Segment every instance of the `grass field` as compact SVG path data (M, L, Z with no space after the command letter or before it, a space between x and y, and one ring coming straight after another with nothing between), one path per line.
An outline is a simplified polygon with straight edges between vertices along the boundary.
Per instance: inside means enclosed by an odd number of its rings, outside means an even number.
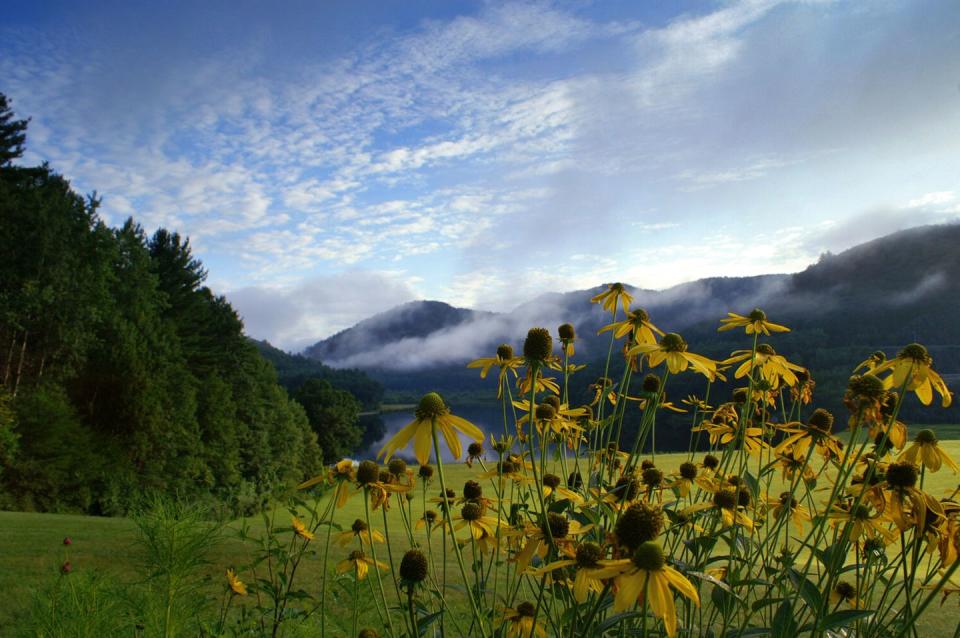
M0 611L0 627L14 628L24 623L28 616L34 592L57 579L62 557L64 536L71 537L70 559L75 572L92 570L121 582L132 583L143 577L138 571L137 528L130 519L51 514L0 512L0 591L4 593ZM209 591L215 599L223 590L225 569L229 566L241 567L249 562L252 548L235 538L242 521L234 521L226 526L221 541L208 557ZM328 621L336 636L349 631L352 591L335 585L330 591L332 596ZM323 531L322 527L314 543L316 553L306 560L297 576L303 588L316 594L325 569L322 564ZM922 620L920 635L952 634L957 623L956 614L942 614L931 608ZM398 507L394 506L388 514L394 565L409 547ZM956 487L960 478L944 468L940 473L927 475L925 490L941 499ZM480 468L457 464L445 466L448 487L459 491L467 479L475 477ZM355 519L363 517L363 500L355 495L343 509L337 510L336 522L347 528ZM657 456L657 466L671 473L686 459L686 454L663 454ZM335 563L345 557L351 548L332 547L328 567L331 574ZM454 560L441 562L451 583L461 579ZM960 459L960 440L943 441L942 446L954 459ZM289 515L284 509L273 512L278 526L289 525ZM256 516L247 521L254 536L263 529L263 521ZM422 510L419 484L413 506L413 517L419 517ZM943 440L948 433L960 435L960 426L937 428ZM428 489L428 497L439 494L439 481L435 475ZM372 623L376 616L370 600L363 616ZM372 513L374 528L383 529L382 513ZM426 536L421 530L414 535L415 542L426 546ZM385 548L379 545L378 559L389 562ZM439 537L434 536L434 554L438 554ZM778 486L773 485L770 492L778 492ZM383 583L388 587L391 582L388 577ZM249 573L240 576L249 581Z

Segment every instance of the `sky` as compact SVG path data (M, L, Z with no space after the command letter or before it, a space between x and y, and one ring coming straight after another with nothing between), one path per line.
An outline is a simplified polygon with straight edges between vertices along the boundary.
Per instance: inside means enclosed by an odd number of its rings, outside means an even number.
M903 228L960 218L960 3L953 0L654 2L448 2L67 2L11 0L0 23L0 86L20 117L31 116L25 165L48 161L80 190L102 196L101 217L114 226L133 216L149 233L162 226L184 234L209 271L208 286L232 301L250 335L294 351L397 304L416 299L436 299L475 309L504 311L546 292L564 292L618 280L655 290L707 276L733 276L800 271L818 257Z

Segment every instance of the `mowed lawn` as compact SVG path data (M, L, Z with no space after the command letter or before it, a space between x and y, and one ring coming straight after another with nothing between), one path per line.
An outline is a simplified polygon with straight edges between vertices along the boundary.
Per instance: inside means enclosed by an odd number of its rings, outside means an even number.
M0 627L16 627L27 617L34 592L57 579L64 551L63 538L69 536L72 540L69 557L74 571L92 570L123 582L133 583L143 579L137 545L137 529L132 520L125 518L104 518L76 515L0 512L0 590L4 593L0 607ZM209 556L209 592L214 600L222 594L226 567L238 567L242 579L251 582L252 576L241 568L249 563L254 549L252 544L244 544L235 536L243 521L238 520L226 525L221 542ZM325 526L321 527L313 544L315 554L308 557L298 571L297 579L307 591L317 594L323 572L322 557ZM349 632L351 590L335 584L329 591L334 593L328 604L328 620L336 633ZM921 635L952 632L957 624L955 603L950 602L951 614L939 614L934 605L923 618ZM388 514L394 565L410 546L398 507L395 503ZM945 467L939 473L926 475L925 490L942 499L956 488L960 478ZM459 494L465 481L483 472L478 465L445 465L446 485ZM433 540L435 567L445 570L450 583L462 580L451 550L445 560L440 548L440 536L435 532ZM356 493L344 508L336 511L335 522L346 528L356 519L364 516L362 499ZM687 456L682 454L657 454L657 466L667 473L674 472ZM347 548L331 546L328 570L355 548L355 543ZM960 440L943 440L941 446L954 458L960 461ZM290 526L290 514L280 507L273 513L277 526ZM414 519L422 514L421 490L418 482L412 509ZM960 437L960 425L936 428L942 439L951 434ZM264 529L259 516L246 520L254 537ZM440 488L439 477L435 474L428 487L427 498L438 496ZM367 606L361 613L372 624L376 617L368 596L361 596ZM381 512L372 512L372 525L381 531L384 526ZM421 530L414 533L414 541L425 547L427 543L426 534ZM387 549L381 545L377 547L378 559L388 562ZM392 580L387 576L384 584L392 601ZM485 496L493 496L491 482L484 481ZM770 491L777 495L781 487L775 482ZM437 509L435 504L428 504L428 508Z

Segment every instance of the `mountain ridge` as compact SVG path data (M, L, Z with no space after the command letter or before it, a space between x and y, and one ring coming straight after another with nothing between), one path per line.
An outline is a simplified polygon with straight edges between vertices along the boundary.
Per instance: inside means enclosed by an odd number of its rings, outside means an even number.
M823 253L817 261L798 273L758 275L746 277L707 277L657 291L625 285L634 297L633 307L646 308L655 324L667 331L681 331L689 339L714 339L717 322L729 311L745 313L757 306L765 307L772 318L802 330L823 331L825 340L832 343L904 342L922 333L930 339L960 343L960 335L951 316L956 314L960 292L960 223L912 228L860 244L836 254ZM578 350L591 357L606 352L607 338L597 338L596 331L610 320L610 315L588 300L607 286L603 285L583 290L545 293L504 313L458 308L441 301L415 301L381 312L307 348L303 354L332 366L371 369L415 370L465 361L490 354L500 341L515 344L534 324L554 328L561 323L573 323L579 335ZM856 335L836 329L852 316L857 316L861 327Z

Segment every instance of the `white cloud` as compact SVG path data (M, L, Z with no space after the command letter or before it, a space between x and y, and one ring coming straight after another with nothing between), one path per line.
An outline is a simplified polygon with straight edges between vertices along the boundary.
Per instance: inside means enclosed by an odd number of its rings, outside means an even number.
M349 271L334 275L310 278L289 286L260 286L239 288L225 293L228 299L243 319L246 333L256 339L265 339L282 348L297 351L333 333L346 328L365 318L419 297L410 281L400 273Z

